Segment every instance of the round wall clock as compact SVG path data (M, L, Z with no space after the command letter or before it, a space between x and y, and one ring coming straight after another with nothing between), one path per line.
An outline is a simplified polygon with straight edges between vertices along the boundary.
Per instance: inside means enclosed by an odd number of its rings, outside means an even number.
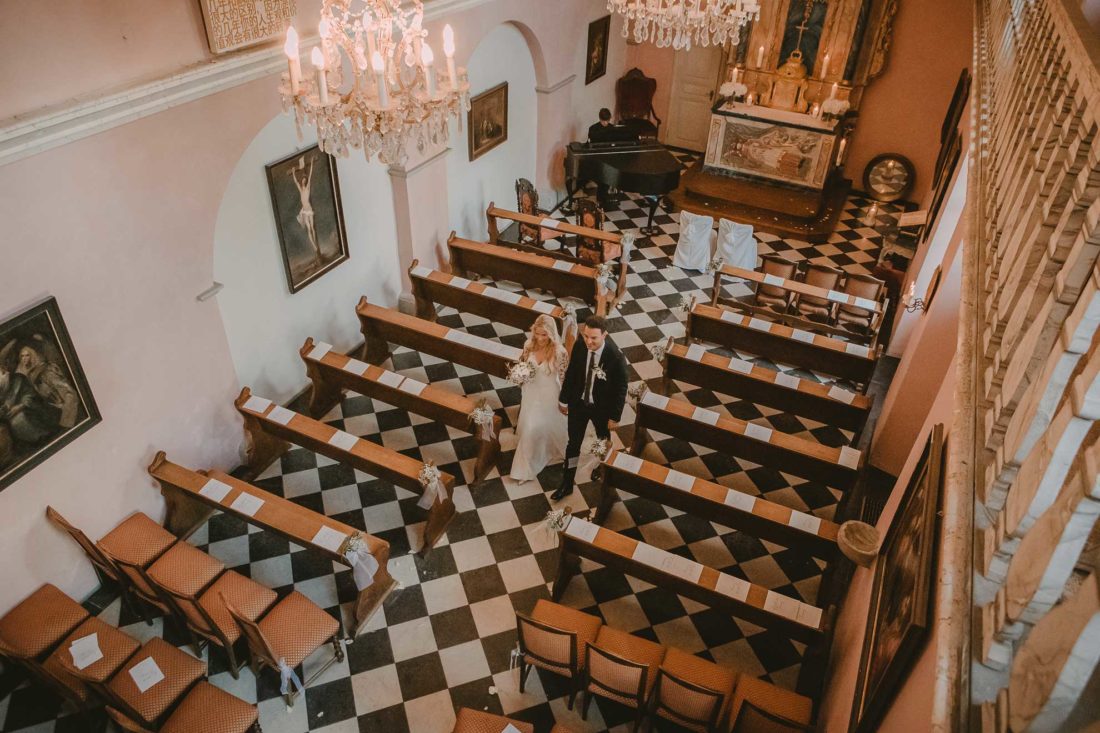
M910 160L900 154L888 153L874 157L868 164L864 172L863 181L864 189L871 198L881 202L891 202L905 198L912 189L915 179L915 169Z

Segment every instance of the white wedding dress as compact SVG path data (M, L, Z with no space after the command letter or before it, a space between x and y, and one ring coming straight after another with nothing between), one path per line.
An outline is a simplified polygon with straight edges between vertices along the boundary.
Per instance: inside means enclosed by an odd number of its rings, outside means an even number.
M550 364L539 364L530 356L527 361L535 367L535 376L521 387L521 405L517 429L517 445L513 460L510 476L515 481L526 481L534 479L546 466L564 459L567 440L567 418L558 410L558 400L566 359L565 349L561 349Z

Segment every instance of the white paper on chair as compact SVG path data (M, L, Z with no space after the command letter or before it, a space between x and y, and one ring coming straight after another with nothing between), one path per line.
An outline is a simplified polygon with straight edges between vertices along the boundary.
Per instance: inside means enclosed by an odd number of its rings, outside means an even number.
M271 400L253 395L248 398L244 404L244 408L256 413L263 413L272 404Z
M74 667L78 670L83 670L98 660L103 658L103 653L98 643L98 633L93 633L75 640L71 643L69 649L72 659Z
M577 517L573 516L569 522L565 529L565 533L576 538L589 543L594 543L600 526Z
M412 274L423 278L427 278L431 275L431 270L423 265L418 265L411 270Z
M560 222L557 220L549 218L543 218L540 223L540 226L552 229L557 229Z
M641 471L643 464L643 459L618 450L612 463L615 467L632 473L637 474Z
M346 537L345 534L338 531L327 526L322 525L312 539L311 542L315 545L334 552L338 552Z
M554 269L566 271L572 271L573 263L563 260L555 258L552 267Z
M700 361L706 352L705 348L699 344L693 344L687 349L686 358L693 361Z
M549 302L535 300L531 308L541 313L551 314L554 312L555 306Z
M466 289L472 284L471 281L465 278L456 276L452 276L451 282L450 284L455 287L463 289Z
M846 390L835 386L831 386L828 391L828 396L833 399L844 402L846 404L850 404L855 400L856 394Z
M845 353L851 354L866 358L869 357L870 351L868 347L859 344L851 343L845 343Z
M399 387L399 390L414 395L420 395L428 385L426 384L410 378L406 378Z
M748 326L755 330L761 330L759 331L769 332L771 328L771 322L755 318L750 318Z
M670 469L665 479L665 484L682 491L690 492L695 484L695 477L685 473Z
M746 374L750 374L753 366L750 362L732 356L728 365L730 370Z
M219 502L223 500L230 490L230 486L216 479L210 478L197 493L214 501Z
M660 409L664 409L668 406L669 398L666 396L657 394L651 391L646 391L641 400L643 404Z
M750 422L745 424L744 434L748 437L765 442L770 442L772 434L772 430L768 428Z
M243 491L231 504L230 508L249 517L253 517L264 504L264 500Z
M368 364L357 359L352 358L343 366L343 370L361 377L367 370L369 365Z
M845 294L837 291L829 290L826 295L827 300L835 302L847 304L848 300L848 296Z
M486 288L483 294L494 299L509 303L518 303L522 297L520 294L496 288Z
M140 693L144 693L154 685L161 681L165 678L164 674L152 657L150 657L137 664L128 671Z
M356 436L338 429L328 441L329 444L346 451L350 451L360 439Z
M330 344L323 342L317 342L307 356L311 359L316 360L321 360L328 353L332 350L333 346Z
M288 425L291 420L295 415L295 413L281 406L276 406L267 416L267 418L281 425Z
M814 337L812 333L801 329L793 329L791 336L792 339L808 343L813 343Z
M772 274L765 274L763 278L763 282L770 285L783 287L785 283L784 279L779 277Z
M404 379L404 377L391 371L383 370L382 374L377 379L378 382L386 386L393 387L398 387Z
M691 418L695 421L710 425L716 425L720 417L719 413L700 407L695 407Z
M811 514L797 511L792 511L788 522L788 526L816 535L818 533L821 523L821 519Z
M751 587L750 583L742 579L724 573L720 573L715 588L718 593L742 602L746 601Z
M522 732L511 723L508 723L505 727L500 733L520 733Z
M745 512L752 513L756 502L756 497L750 495L736 490L729 489L724 500L725 504Z
M800 379L789 374L781 372L776 372L774 380L775 384L793 389L798 389L801 381Z

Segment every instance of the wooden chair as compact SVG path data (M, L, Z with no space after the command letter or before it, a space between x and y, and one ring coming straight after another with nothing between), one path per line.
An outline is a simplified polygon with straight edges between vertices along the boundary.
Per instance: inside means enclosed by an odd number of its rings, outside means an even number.
M160 638L156 637L149 640L105 683L98 682L86 676L81 678L105 698L110 706L120 710L140 725L149 729L158 730L179 703L206 675L206 664ZM133 668L151 658L164 675L163 679L141 693L130 673Z
M143 572L177 543L177 537L143 513L137 512L126 519L98 541L95 546L120 570L120 576L126 580L131 595L146 604L137 604L147 624L152 625L152 619L146 609L150 605L160 613L167 614L171 609L144 577Z
M674 647L670 647L661 665L650 701L650 712L690 730L713 733L719 730L724 721L724 714L738 677L733 670L713 663Z
M790 292L780 287L763 283L759 283L756 290L753 304L767 308L781 314L787 312L790 302ZM790 280L795 274L798 265L794 262L775 254L763 254L761 258L761 266L764 274Z
M665 656L666 648L659 644L605 625L600 628L595 641L586 645L585 668L585 679L582 702L582 719L587 720L587 712L593 695L599 695L633 708L636 712L633 730L637 731L646 713L646 703L656 680L658 668Z
M812 716L813 703L811 699L761 680L743 674L738 680L732 696L729 715L731 733L780 733L784 731L799 731L810 730L809 724Z
M792 300L792 306L800 316L809 320L824 323L830 323L833 319L834 304L826 298L805 294L795 294ZM803 280L806 284L828 290L836 290L844 273L839 269L819 264L808 264Z
M639 137L656 139L661 121L654 111L653 100L657 86L656 80L647 76L638 68L633 68L616 82L616 107L619 122L628 124L639 132Z
M595 640L602 623L599 618L541 598L529 616L517 613L517 630L521 655L520 668L520 692L523 692L526 679L532 665L571 679L572 687L567 708L572 709L578 689L583 682L585 651L585 645Z
M551 213L539 208L539 195L537 189L528 179L518 178L515 184L518 212L526 215L542 217L548 217ZM531 243L538 243L541 247L541 242L547 239L552 239L558 236L555 231L525 223L519 223L520 241Z
M577 202L575 208L577 226L598 230L603 230L605 222L605 214L602 208L595 202L589 199L582 199ZM595 238L578 235L576 239L576 250L578 259L589 266L596 267L605 261L604 254L604 242Z
M879 325L874 312L848 304L838 304L835 316L835 325L862 336L873 335ZM886 286L884 281L869 275L854 273L848 275L843 285L842 292L851 295L873 301L878 301Z
M293 591L257 622L222 597L225 607L240 626L249 646L253 672L258 675L261 667L268 667L285 677L325 643L332 643L334 656L303 683L302 688L317 678L333 664L343 660L344 652L341 642L342 631L340 622L299 592ZM292 680L287 680L284 696L288 707L292 707L298 692Z
M751 703L745 702L741 706L736 720L731 721L729 733L804 733L815 730L810 723L799 723L775 714L756 706Z
M183 699L159 729L159 733L262 733L258 718L258 708L222 690L205 681L200 681ZM153 733L150 729L145 727L118 710L108 707L106 711L108 715L124 733Z
M93 616L79 626L48 656L42 667L64 690L64 695L73 702L81 711L86 712L96 707L100 699L99 691L140 648L140 643L117 628ZM70 647L73 642L96 633L98 646L104 656L80 670L75 666Z

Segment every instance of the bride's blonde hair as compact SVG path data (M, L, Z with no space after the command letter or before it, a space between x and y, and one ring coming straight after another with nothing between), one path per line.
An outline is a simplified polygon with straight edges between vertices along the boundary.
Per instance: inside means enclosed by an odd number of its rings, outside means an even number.
M562 342L561 337L558 331L556 319L547 314L541 314L536 319L532 326L524 347L529 353L535 349L534 338L534 332L536 328L542 327L546 332L552 344L552 352L556 354L558 350L564 348Z

